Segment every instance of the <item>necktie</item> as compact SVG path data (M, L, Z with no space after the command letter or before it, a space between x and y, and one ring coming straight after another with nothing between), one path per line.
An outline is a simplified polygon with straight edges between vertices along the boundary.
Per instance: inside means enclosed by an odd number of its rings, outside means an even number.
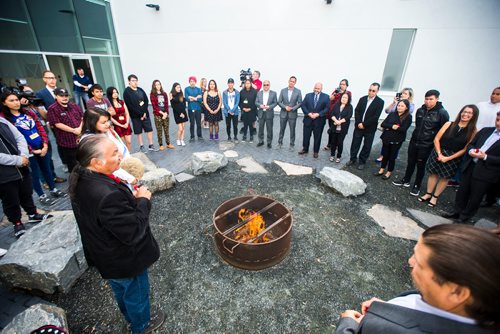
M319 94L315 94L314 101L314 108L316 108L318 101Z

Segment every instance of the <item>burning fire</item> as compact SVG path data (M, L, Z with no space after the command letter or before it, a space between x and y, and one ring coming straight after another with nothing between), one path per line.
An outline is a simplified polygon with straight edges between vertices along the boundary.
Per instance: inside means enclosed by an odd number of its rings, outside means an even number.
M249 220L246 224L239 228L234 231L234 239L243 242L247 242L256 237L266 228L266 224L262 215L252 210L248 209L240 209L238 216L238 223ZM254 243L265 242L273 238L269 233L265 233L264 235L257 239L252 242Z

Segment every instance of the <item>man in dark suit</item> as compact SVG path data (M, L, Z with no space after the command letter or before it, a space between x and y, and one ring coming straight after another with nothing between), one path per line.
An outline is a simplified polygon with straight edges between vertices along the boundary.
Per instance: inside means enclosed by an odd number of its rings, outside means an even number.
M280 115L280 132L279 134L278 145L280 149L282 147L284 134L286 128L287 122L290 129L290 149L293 149L295 144L295 132L296 126L297 112L300 107L302 102L302 98L301 91L295 87L296 82L297 80L295 76L291 76L288 83L288 87L281 90L278 100L278 103L281 108Z
M403 294L386 302L373 298L361 304L361 312L350 310L343 312L335 334L370 333L399 334L435 333L474 334L496 333L500 325L500 287L498 283L500 275L500 237L486 230L463 224L444 224L431 227L423 233L414 249L414 254L409 260L413 282L419 292L412 292Z
M302 110L304 114L303 125L303 149L297 154L302 155L307 154L309 150L311 133L312 133L314 137L313 154L314 158L318 158L318 154L320 147L322 133L325 125L326 115L329 109L330 102L328 94L322 93L322 83L316 83L314 87L314 92L306 94L306 95L301 105Z
M277 95L275 91L270 90L270 80L264 80L263 85L263 90L259 91L257 94L256 102L258 119L259 126L258 131L258 137L259 141L257 145L259 147L264 145L264 127L266 127L267 135L267 147L270 148L272 147L273 130L274 108L278 105L277 99Z
M54 73L48 70L45 70L42 77L45 84L47 85L42 89L36 92L36 97L42 99L46 110L48 110L49 106L55 103L55 97L54 90L56 89L57 79Z
M368 91L368 95L360 98L355 109L355 119L353 137L350 152L350 160L347 164L347 166L354 165L358 159L358 151L359 153L359 160L358 169L363 169L367 160L368 160L376 131L378 126L378 121L384 106L384 102L381 98L377 96L380 86L378 83L372 83ZM363 146L360 153L359 151L363 140Z
M473 217L479 208L482 199L485 194L500 181L500 112L497 112L495 127L487 127L479 131L468 146L467 150L468 154L464 163L461 183L456 195L455 202L454 212L445 214L442 217L458 219L459 223L466 223Z

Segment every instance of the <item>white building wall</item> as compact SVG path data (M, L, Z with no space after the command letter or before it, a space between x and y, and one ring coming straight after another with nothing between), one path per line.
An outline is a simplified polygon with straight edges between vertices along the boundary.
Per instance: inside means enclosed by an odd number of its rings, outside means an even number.
M374 81L381 81L393 28L416 28L417 32L401 87L413 87L416 94L415 104L421 105L426 90L435 88L441 91L441 99L453 118L464 104L487 100L493 88L500 85L500 69L498 65L500 26L500 0L477 0L473 2L462 0L336 0L329 6L322 0L186 0L178 1L156 0L111 0L111 4L125 78L130 72L138 75L142 87L148 90L153 79L160 79L169 91L174 81L179 81L184 88L190 75L216 80L220 87L226 87L227 78L238 80L240 70L249 67L260 70L264 79L269 79L273 90L278 90L286 86L288 77L293 74L298 77L297 87L305 93L312 91L315 81L324 82L324 92L330 93L342 78L348 78L355 103L359 97L366 94L369 84ZM146 2L159 4L161 8L159 12L145 6ZM382 92L381 96L390 102L395 92Z

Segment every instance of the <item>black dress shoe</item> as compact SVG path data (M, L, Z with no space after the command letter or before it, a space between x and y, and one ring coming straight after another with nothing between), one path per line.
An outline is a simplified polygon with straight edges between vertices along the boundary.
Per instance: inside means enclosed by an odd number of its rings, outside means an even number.
M260 147L264 145L264 143L263 142L259 142L257 145L257 147Z
M363 170L365 168L365 164L360 164L362 163L358 164L357 169L359 170Z
M458 219L460 215L458 214L460 213L453 212L451 213L445 213L441 215L441 217L449 219Z
M315 158L319 158L317 157L319 156L317 152L315 152L314 154L313 152L313 157Z
M306 151L303 149L297 153L300 155L304 155L308 153L308 151Z
M267 146L268 148L272 148L272 144L270 143L268 143Z
M496 202L483 201L480 203L480 207L484 208L486 207L490 207L494 205L495 203Z
M356 162L355 160L349 160L346 164L346 166L351 166L357 163Z

